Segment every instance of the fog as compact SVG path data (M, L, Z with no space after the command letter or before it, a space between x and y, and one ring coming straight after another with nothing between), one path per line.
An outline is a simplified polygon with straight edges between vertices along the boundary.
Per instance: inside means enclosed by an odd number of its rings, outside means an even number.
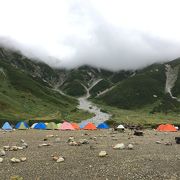
M54 67L60 68L64 67L69 68L74 68L86 64L113 70L126 69L136 69L157 62L162 62L176 58L180 56L180 27L178 19L180 16L179 8L180 4L179 0L170 1L156 0L110 0L34 0L0 0L0 21L1 25L0 32L0 43L7 47L18 50L23 54L29 57L43 61Z

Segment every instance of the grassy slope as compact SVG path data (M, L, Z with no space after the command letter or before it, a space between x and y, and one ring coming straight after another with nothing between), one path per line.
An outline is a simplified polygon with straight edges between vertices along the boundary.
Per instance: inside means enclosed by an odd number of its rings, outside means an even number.
M155 65L153 66L138 72L138 74L122 81L114 88L110 91L104 95L96 99L103 102L104 102L108 105L110 105L121 108L128 109L140 108L146 105L151 104L158 100L162 97L164 90L165 80L165 76L163 67L160 65ZM157 95L159 97L157 98L153 97L153 95ZM155 70L158 68L158 71Z
M69 121L68 116L73 120L81 116L84 120L92 115L81 111L77 111L73 112L73 110L77 104L77 100L64 96L63 96L56 92L44 86L40 83L32 78L26 73L12 67L10 64L0 60L0 67L3 68L6 74L6 78L1 73L0 77L1 81L0 88L0 119L10 119L14 120L23 119L32 119L35 117L48 117L50 119L55 117L54 114L59 114L55 118L58 119L66 118ZM71 116L68 115L71 114Z

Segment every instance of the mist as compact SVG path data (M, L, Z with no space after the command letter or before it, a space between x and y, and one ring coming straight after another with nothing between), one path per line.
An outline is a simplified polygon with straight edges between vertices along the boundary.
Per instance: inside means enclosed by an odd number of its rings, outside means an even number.
M178 18L180 13L178 8L180 4L178 0L171 1L155 0L148 1L139 0L135 1L131 0L85 0L32 0L0 0L0 20L1 24L0 33L0 44L6 47L20 51L24 55L44 62L56 68L74 68L85 64L97 67L105 68L110 70L131 69L137 69L156 62L162 62L174 59L180 56L180 27Z

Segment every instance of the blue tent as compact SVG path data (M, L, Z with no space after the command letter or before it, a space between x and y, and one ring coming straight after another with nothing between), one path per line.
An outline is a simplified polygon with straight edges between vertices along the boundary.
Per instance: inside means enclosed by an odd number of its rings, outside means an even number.
M82 122L81 122L79 126L81 128L79 129L83 129L88 123L89 122L84 121Z
M8 122L5 122L3 126L2 127L3 130L12 130L12 128Z
M21 121L17 123L15 127L17 129L25 129L29 128L28 124L26 122L22 121Z
M46 129L46 124L42 122L38 123L34 126L34 129Z
M102 123L98 125L97 128L100 129L108 129L109 127L106 123Z

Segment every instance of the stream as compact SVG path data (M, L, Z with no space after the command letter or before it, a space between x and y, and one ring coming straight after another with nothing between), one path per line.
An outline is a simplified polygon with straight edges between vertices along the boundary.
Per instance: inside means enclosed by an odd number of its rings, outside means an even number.
M96 126L101 123L107 120L110 120L108 119L112 116L111 115L100 111L100 108L99 108L93 104L93 103L88 100L88 96L84 96L86 97L82 97L78 98L79 102L78 108L95 114L95 116L89 119L85 120L84 120L80 123L85 122L91 122L95 124Z

